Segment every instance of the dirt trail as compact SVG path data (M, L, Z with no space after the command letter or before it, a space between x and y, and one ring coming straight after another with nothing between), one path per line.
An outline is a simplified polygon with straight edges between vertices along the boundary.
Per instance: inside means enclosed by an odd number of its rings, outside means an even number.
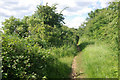
M83 71L81 70L77 72L75 71L77 67L77 65L76 58L79 56L75 56L73 60L72 66L72 70L71 77L72 79L79 78L85 78ZM80 63L82 62L80 61L79 61ZM81 53L80 54L81 56Z
M76 74L75 70L77 66L75 65L77 65L76 62L76 57L78 56L75 56L73 60L72 66L72 70L71 77L73 80L76 76Z

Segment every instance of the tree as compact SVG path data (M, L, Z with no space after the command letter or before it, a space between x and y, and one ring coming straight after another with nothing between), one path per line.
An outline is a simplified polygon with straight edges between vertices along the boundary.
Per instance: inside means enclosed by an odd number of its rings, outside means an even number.
M41 19L41 21L45 24L47 24L51 26L52 27L54 27L55 24L57 27L61 27L61 23L64 23L63 19L64 20L63 14L59 13L56 13L56 8L57 10L56 5L51 6L51 7L47 5L49 4L44 5L46 6L40 5L37 6L37 10L35 12L34 17L37 18Z
M6 35L7 33L8 35L11 34L17 34L21 37L24 37L28 35L26 35L28 31L27 29L28 27L26 20L27 20L27 17L26 17L22 20L21 21L18 17L18 19L12 16L10 18L5 20L5 22L3 22L3 25L5 26L2 27Z

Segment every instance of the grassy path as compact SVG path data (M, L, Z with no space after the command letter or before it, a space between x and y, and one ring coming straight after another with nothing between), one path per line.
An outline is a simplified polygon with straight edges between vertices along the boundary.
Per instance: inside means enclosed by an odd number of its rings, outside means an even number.
M74 57L72 65L72 70L71 77L72 79L79 78L85 78L85 76L83 70L80 65L81 65L81 52L76 56ZM78 59L79 59L79 60L78 61Z
M87 45L84 49L85 50L81 50L81 51L78 55L74 57L72 65L72 78L117 78L118 74L117 67L118 66L117 62L118 64L117 51L112 50L112 48L107 44L100 42L95 42L97 43Z

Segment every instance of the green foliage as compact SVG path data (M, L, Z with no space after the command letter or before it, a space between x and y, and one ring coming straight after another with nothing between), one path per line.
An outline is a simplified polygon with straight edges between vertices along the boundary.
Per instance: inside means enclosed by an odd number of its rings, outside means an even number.
M41 5L37 6L37 11L35 11L34 17L41 19L41 21L45 24L47 24L53 27L54 27L55 24L57 27L61 27L61 23L64 23L63 19L64 20L63 14L60 13L56 13L56 8L57 10L56 5L51 6L51 7L47 5L49 4L47 4L44 6Z
M59 48L53 47L53 51L52 49L53 53L53 55L60 58L63 57L69 56L67 57L71 56L75 56L77 54L77 50L75 46L73 45L65 45Z
M82 37L86 37L90 39L102 40L103 41L107 43L110 43L111 47L116 48L117 48L117 44L116 44L118 41L118 35L117 37L118 33L117 23L118 21L118 11L116 7L118 7L118 3L116 2L112 2L114 3L110 3L110 5L106 8L100 9L96 9L93 13L93 10L90 14L89 12L89 17L87 18L87 22L86 22L80 26L84 25L83 27L78 29L79 32ZM94 13L94 17L91 17L91 15L93 15ZM115 44L115 46L111 46L113 45Z
M26 22L24 21L27 19L24 18L22 22L21 20L16 18L12 16L10 18L5 20L5 22L3 22L4 27L3 28L3 29L6 35L7 34L14 34L12 33L18 34L21 38L23 35L23 37L27 36L28 29L27 31L28 26ZM27 18L27 17L26 16L26 18Z
M63 23L64 18L62 13L57 13L56 10L57 9L56 6L57 5L49 6L46 4L45 6L41 5L39 5L37 6L37 10L35 12L32 16L26 16L22 19L21 20L13 17L13 16L8 19L5 20L5 22L3 22L4 27L3 27L5 34L9 34L8 35L12 34L16 34L20 37L28 37L30 34L30 36L33 35L37 36L38 38L43 40L47 42L48 43L50 44L48 45L61 45L62 42L61 37L66 36L64 35L61 36L61 34L63 30L64 29L61 29L62 26L64 22Z
M110 6L106 8L100 9L98 9L93 12L93 11L90 13L88 14L93 14L94 12L95 16L96 17L92 18L89 16L90 18L87 19L89 20L85 23L83 23L87 26L84 26L84 30L86 31L84 31L85 35L89 36L87 37L91 37L97 39L99 38L100 39L106 38L105 39L112 37L116 38L112 35L115 34L116 36L117 32L117 20L118 10L113 11L115 10L110 8L109 8L111 5ZM112 33L108 33L108 31L110 32Z
M4 36L4 38L2 42L2 48L3 52L1 53L2 55L3 74L3 79L11 79L11 76L13 77L12 79L37 79L42 78L45 74L46 76L46 66L48 61L51 62L53 61L53 59L50 54L50 52L46 50L41 48L37 43L35 44L33 44L27 41L27 39L20 39L16 36Z
M117 78L118 76L118 72L117 68L118 64L117 65L118 51L118 30L117 26L118 22L118 11L117 6L118 8L118 2L111 2L109 6L105 8L101 9L96 9L95 11L91 11L88 15L90 16L87 18L87 22L84 23L80 26L83 28L79 28L78 31L81 31L80 35L82 35L79 41L79 45L81 49L82 52L83 50L83 57L82 55L83 63L83 67L87 76L87 77L91 78L95 77L93 78ZM93 44L97 41L98 44ZM106 68L110 67L109 68L109 69ZM103 42L105 43L102 43Z
M12 76L12 80L17 79L28 79L26 80L33 79L40 79L45 76L48 78L54 78L52 77L61 78L66 78L70 77L68 76L71 71L70 65L72 64L72 60L74 55L76 55L77 51L75 47L73 46L65 46L58 48L52 47L54 48L47 49L41 48L39 45L39 43L36 43L37 38L36 40L34 37L34 39L27 37L29 38L24 38L20 39L19 37L10 35L8 36L4 35L3 37L2 44L2 50L3 50L1 54L2 54L2 62L3 68L2 66L3 74L3 79L11 79L11 75ZM69 59L68 62L69 63L63 63L61 60L63 59ZM66 57L68 58L65 58Z
M53 63L50 63L48 68L47 69L47 73L48 73L47 77L50 78L67 78L71 77L69 76L71 72L72 68L71 70L72 62L72 61L77 52L76 48L74 47L76 46L71 45L73 46L69 46L65 45L63 46L58 48L56 47L50 48L50 49L52 52L52 56L55 57L56 57L56 58Z
M35 12L32 16L24 16L24 18L22 19L17 18L13 17L13 16L3 22L3 27L4 33L2 34L0 34L2 37L2 61L3 79L7 79L14 80L18 79L33 80L45 78L68 78L71 71L71 67L73 56L76 55L77 50L75 45L73 44L76 44L75 38L77 34L77 30L63 26L63 21L64 19L63 14L59 13L56 12L56 5L50 6L49 6L46 4L45 6L41 5L37 6L37 10ZM61 60L63 59L67 61L65 61Z

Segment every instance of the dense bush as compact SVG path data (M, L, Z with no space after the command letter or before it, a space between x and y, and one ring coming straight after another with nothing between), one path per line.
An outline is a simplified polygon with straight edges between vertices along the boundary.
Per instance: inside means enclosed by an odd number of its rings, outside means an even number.
M71 71L71 68L67 66L71 64L72 64L72 59L73 57L70 58L70 61L68 65L59 61L59 58L62 58L76 55L77 51L75 47L73 46L64 46L59 48L55 48L55 47L47 49L41 48L42 47L38 45L40 44L35 43L35 44L29 42L28 39L23 39L25 38L20 39L16 36L8 35L10 36L3 36L2 45L2 50L3 50L1 54L2 54L3 75L3 79L10 79L14 80L15 79L40 79L45 76L48 78L66 78L70 77L68 76ZM33 42L35 42L34 40ZM69 62L69 59L68 60Z
M68 78L71 71L71 69L70 67L72 63L73 56L76 54L77 50L75 45L76 43L75 38L77 34L76 33L75 34L76 30L71 28L71 29L65 26L63 26L63 21L64 19L63 14L59 13L56 12L56 6L54 5L51 7L46 4L45 6L41 5L37 6L37 10L35 12L32 16L25 16L23 19L19 19L14 17L13 16L3 22L3 28L4 32L5 33L1 34L2 38L2 65L3 79L7 79L14 80L19 79L32 80L46 78ZM68 59L63 62L61 61L63 57L63 59ZM67 61L69 62L64 62Z
M15 79L37 79L41 78L45 75L47 74L46 71L47 63L53 61L54 59L54 57L51 57L51 55L49 51L41 48L37 43L35 44L33 44L27 41L27 39L20 39L16 36L17 37L13 36L8 35L10 36L4 36L2 42L2 51L3 49L2 55L3 61L2 59L3 67L3 79L8 78L6 79L11 79L12 76L12 80Z

